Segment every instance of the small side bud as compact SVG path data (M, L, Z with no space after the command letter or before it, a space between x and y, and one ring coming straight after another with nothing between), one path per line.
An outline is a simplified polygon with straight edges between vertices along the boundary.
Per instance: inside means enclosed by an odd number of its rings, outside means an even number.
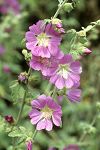
M83 48L85 49L83 50L84 54L89 54L93 52L89 49L87 48Z
M26 146L27 150L32 150L32 141L30 140L26 142Z
M24 49L23 48L22 53L24 56L26 61L30 61L32 57L32 54L27 52L27 51L28 50Z
M9 115L6 115L5 117L5 121L11 124L12 123L14 122L13 116Z
M20 73L18 77L18 81L21 82L25 83L27 79L27 73L25 72L21 72L23 73Z
M82 31L77 32L78 35L82 37L86 37L86 31L84 30L80 30Z
M72 3L65 3L63 7L66 12L71 12L73 8Z
M22 53L24 56L27 56L27 51L28 50L24 49L23 48Z
M55 30L61 34L65 33L65 31L63 27L62 26L62 21L60 19L56 18L52 18L51 21L52 25L53 25Z

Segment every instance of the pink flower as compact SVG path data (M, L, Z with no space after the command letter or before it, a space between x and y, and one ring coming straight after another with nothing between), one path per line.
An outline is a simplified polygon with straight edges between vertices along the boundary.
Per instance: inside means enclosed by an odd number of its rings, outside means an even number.
M50 58L52 54L54 57L57 53L59 49L58 48L60 44L61 38L59 34L60 33L58 33L53 29L52 24L47 24L46 26L45 21L44 23L41 19L41 21L38 21L35 26L35 24L34 24L31 26L29 28L30 31L26 32L26 38L27 42L26 45L27 49L31 50L32 54L35 56L39 56L49 58Z
M17 0L0 0L0 12L3 14L7 14L9 10L10 11L11 11L15 13L16 14L18 14L20 10L20 8L19 4Z
M68 89L73 87L75 83L80 81L80 74L82 71L82 67L81 69L80 62L78 61L73 61L72 56L68 54L69 55L65 55L60 61L59 59L59 64L57 68L55 70L53 74L50 78L50 82L54 84L55 84L55 86L59 89L63 89L64 87L68 88Z
M49 58L45 58L44 56L44 58L39 56L32 56L32 58L30 62L30 67L35 70L40 71L41 71L44 76L51 76L53 73L55 69L56 66L57 68L58 63L57 63L59 59L61 59L63 56L63 54L59 51L55 57L53 57L53 56Z
M26 144L27 150L32 150L32 141L30 140L31 141L27 141Z
M34 124L32 125L37 124L36 129L39 130L46 129L48 131L52 130L53 126L53 122L56 126L60 126L61 124L61 119L62 113L61 106L59 105L50 97L49 96L47 97L44 95L40 95L42 96L39 96L37 100L33 100L31 104L32 104L32 110L29 114L29 115L31 119L31 123Z

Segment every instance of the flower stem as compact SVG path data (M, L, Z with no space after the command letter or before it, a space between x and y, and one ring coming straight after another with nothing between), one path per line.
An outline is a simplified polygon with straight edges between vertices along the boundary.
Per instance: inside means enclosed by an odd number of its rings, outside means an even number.
M79 141L82 142L83 142L87 135L88 135L88 131L86 132L84 132L82 136L81 136ZM92 127L95 123L97 118L97 114L93 119L91 123L91 125Z
M57 17L64 4L68 1L66 0L64 0L60 5L59 3L58 8L56 12L53 17L53 19Z
M37 134L37 130L35 128L35 131L34 131L32 139L34 140Z
M27 76L28 76L27 82L26 85L24 94L22 104L17 118L15 125L17 125L19 123L23 110L25 102L26 95L28 90L28 84L29 80L28 80L31 72L31 68L29 68Z

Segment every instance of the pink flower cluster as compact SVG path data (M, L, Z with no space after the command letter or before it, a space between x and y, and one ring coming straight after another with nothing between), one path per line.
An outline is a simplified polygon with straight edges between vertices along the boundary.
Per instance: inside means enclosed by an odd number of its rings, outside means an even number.
M79 61L74 61L71 55L69 54L64 55L61 51L59 47L61 43L62 37L62 33L56 30L55 29L53 24L51 23L46 24L44 21L41 20L29 27L29 31L27 32L26 33L26 38L27 42L26 45L27 49L31 51L32 55L32 58L30 62L30 67L35 70L40 71L41 71L42 75L48 77L50 82L54 84L58 89L62 89L65 87L67 90L66 94L68 98L72 101L79 101L81 92L77 85L81 85L79 84L80 80L80 75L82 71L82 69ZM59 24L56 24L56 29L58 26L59 30L61 27L61 31L63 29L61 23L57 23Z
M32 56L32 58L29 63L31 68L38 71L41 71L42 75L48 78L51 83L56 86L58 90L61 90L66 89L66 93L65 93L68 99L72 102L76 102L80 101L81 91L78 87L79 87L80 83L80 75L82 71L82 68L79 61L75 61L72 56L71 54L65 54L61 51L59 46L60 46L63 34L65 32L62 26L61 22L57 24L49 23L45 23L45 22L41 20L29 27L29 31L27 32L26 33L26 41L27 41L26 45L27 49L31 52ZM61 107L56 103L54 101L51 97L47 97L44 95L40 95L37 100L33 100L32 103L32 110L29 115L31 119L31 123L33 124L37 124L37 130L45 129L49 131L52 130L53 124L53 123L57 126L61 126L61 116L62 114Z

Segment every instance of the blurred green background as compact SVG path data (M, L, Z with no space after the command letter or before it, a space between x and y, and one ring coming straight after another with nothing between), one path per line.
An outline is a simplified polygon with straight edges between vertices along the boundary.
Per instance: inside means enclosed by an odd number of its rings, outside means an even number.
M51 18L54 14L57 8L58 2L57 0L20 0L19 2L21 9L20 14L17 16L11 13L5 14L7 15L0 14L0 44L4 47L5 51L3 55L0 55L0 115L3 116L11 114L16 118L20 104L21 99L23 90L21 87L13 88L12 89L12 85L15 85L17 78L20 72L24 71L28 69L28 65L26 63L22 54L22 51L25 47L25 32L28 31L29 26L41 19ZM65 98L62 104L63 108L63 128L59 129L60 128L56 129L49 133L43 132L38 133L33 149L36 150L44 150L49 148L47 147L55 147L58 149L62 149L68 145L78 143L81 136L85 130L89 128L94 116L97 114L98 110L96 103L100 101L100 27L97 26L94 30L90 31L87 37L89 41L87 46L93 51L89 56L84 56L81 62L83 68L83 72L81 76L82 99L80 104L73 104L69 102ZM78 0L74 2L74 9L69 13L62 10L58 17L61 19L66 30L72 29L81 30L81 27L86 27L90 22L94 22L100 18L100 0ZM85 137L83 144L79 145L80 150L100 150L100 114L92 128L91 126L91 133ZM44 80L38 72L33 72L33 82L30 83L31 85L29 96L25 102L28 103L44 90L48 83L48 82ZM10 139L7 135L7 133L2 132L2 123L1 118L0 127L0 150L11 150L11 143ZM22 125L31 130L33 130L33 127L30 123L29 119L27 115L30 109L30 108L27 104L24 109L23 120ZM18 150L22 150L25 149L25 144L23 143ZM5 71L4 67L8 67L10 71ZM66 43L66 48L67 48L69 43ZM68 2L72 2L71 0ZM14 93L18 92L18 94Z

